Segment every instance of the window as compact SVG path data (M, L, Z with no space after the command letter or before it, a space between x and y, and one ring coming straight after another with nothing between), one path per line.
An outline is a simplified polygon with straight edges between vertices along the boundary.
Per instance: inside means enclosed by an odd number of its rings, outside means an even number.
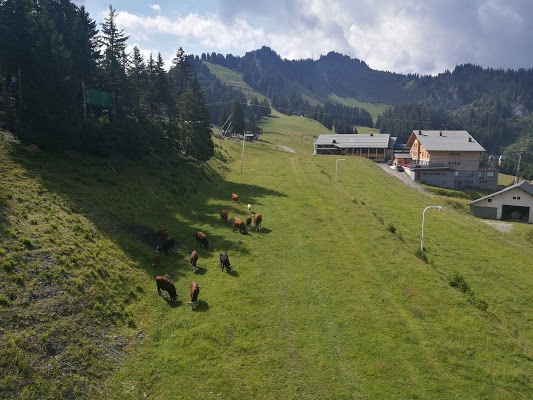
M492 202L492 198L489 198L488 201L489 203Z
M493 177L495 176L495 172L493 171L488 171L487 173L487 177Z
M479 178L484 178L484 171L479 171Z

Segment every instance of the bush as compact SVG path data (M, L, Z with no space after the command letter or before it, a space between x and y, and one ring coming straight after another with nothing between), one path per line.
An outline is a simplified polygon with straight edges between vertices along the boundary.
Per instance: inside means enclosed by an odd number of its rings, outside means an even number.
M2 294L0 294L0 306L7 306L8 304L8 300L6 296Z
M417 248L416 252L415 250L415 255L420 259L426 263L430 262L429 261L427 257L426 253L419 248Z
M389 223L387 227L387 229L390 233L394 235L396 231L396 229L392 223Z
M454 272L452 276L450 277L449 282L450 286L454 287L458 289L464 293L471 293L471 289L470 288L463 277L458 272Z

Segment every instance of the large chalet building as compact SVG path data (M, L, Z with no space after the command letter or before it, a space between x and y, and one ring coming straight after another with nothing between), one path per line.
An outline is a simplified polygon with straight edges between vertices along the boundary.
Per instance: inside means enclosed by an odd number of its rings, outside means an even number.
M472 188L485 188L494 190L498 188L498 171L494 163L486 165L481 164L481 156L486 150L466 131L430 130L414 130L407 141L406 147L410 149L411 163L407 171L413 180L426 184L453 189Z

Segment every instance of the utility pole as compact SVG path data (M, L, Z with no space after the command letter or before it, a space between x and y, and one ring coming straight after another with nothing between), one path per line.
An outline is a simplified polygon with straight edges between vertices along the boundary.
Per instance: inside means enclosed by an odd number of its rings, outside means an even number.
M520 168L522 156L524 152L524 148L523 150L522 148L519 154L518 162L517 166L516 175L514 180L514 184L518 184L519 183L520 175Z
M244 154L245 135L245 133L243 133L243 143L242 150L241 167L241 175L243 171Z

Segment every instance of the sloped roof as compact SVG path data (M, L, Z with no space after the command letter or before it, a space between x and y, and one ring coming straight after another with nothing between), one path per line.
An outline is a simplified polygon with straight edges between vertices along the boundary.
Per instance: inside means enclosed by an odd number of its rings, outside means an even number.
M317 145L332 145L341 148L389 148L389 144L390 134L328 134L324 135L319 135L319 136L316 142Z
M485 150L467 131L463 130L459 131L439 130L415 130L412 133L408 141L407 146L412 147L415 137L419 140L422 146L428 151L467 151L484 152Z
M505 188L502 190L483 197L475 200L468 204L470 205L483 200L494 197L502 193L510 190L515 188L519 188L526 192L527 193L533 196L533 185L529 183L526 181L522 181L518 183Z

